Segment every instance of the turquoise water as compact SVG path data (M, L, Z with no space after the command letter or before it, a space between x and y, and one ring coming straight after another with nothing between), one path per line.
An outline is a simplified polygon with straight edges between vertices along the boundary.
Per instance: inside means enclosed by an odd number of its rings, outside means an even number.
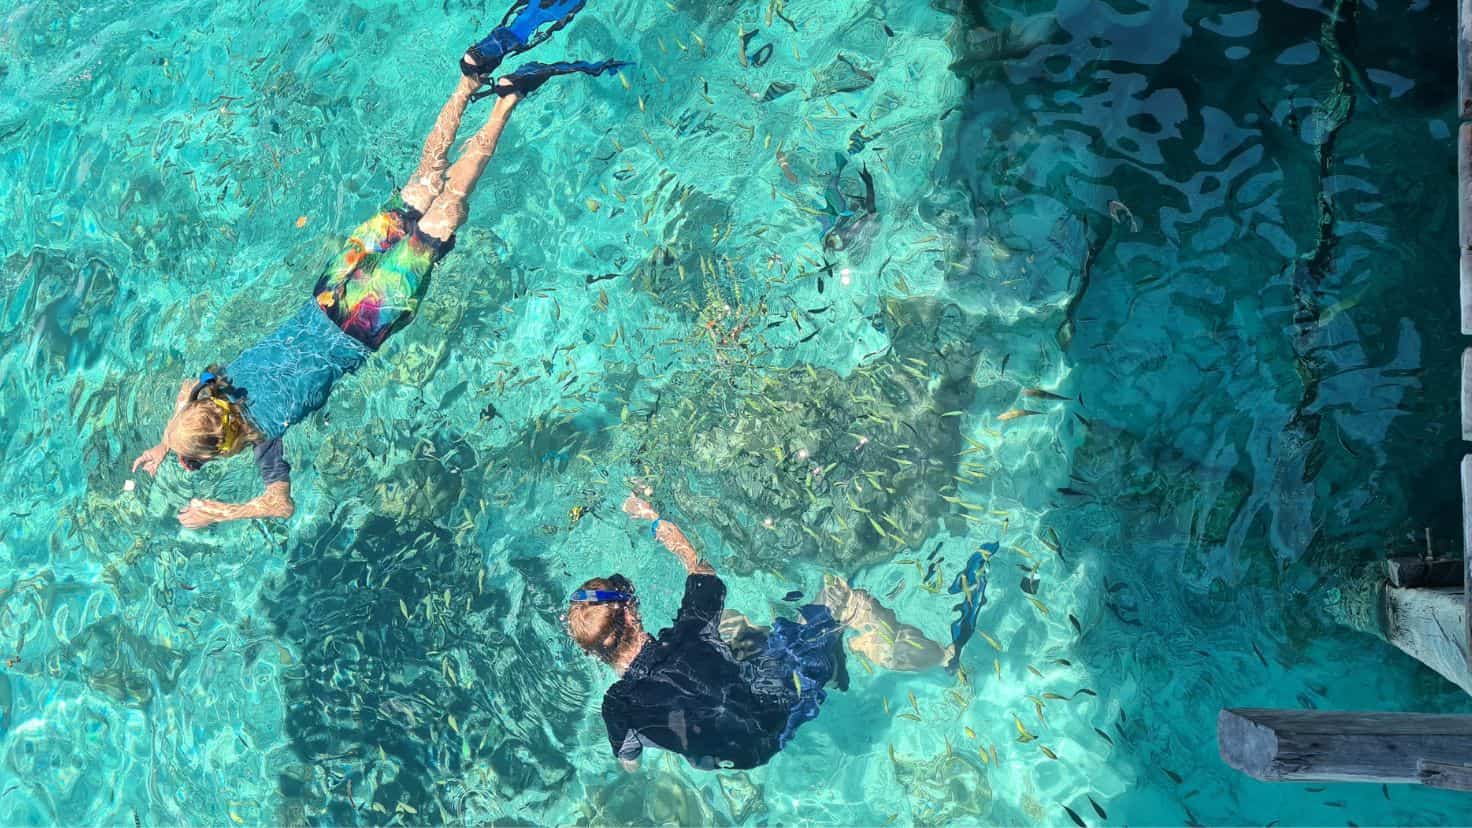
M185 476L175 465L125 491L130 460L155 440L180 379L233 355L301 303L324 256L410 172L463 48L500 18L501 8L461 3L7 3L0 7L1 487L6 515L0 556L0 821L6 824L557 823L1047 824L1112 821L1136 824L1447 824L1467 821L1465 801L1424 789L1256 784L1217 759L1213 721L1223 705L1472 712L1467 698L1379 641L1334 625L1327 611L1349 571L1394 546L1457 533L1453 7L1419 2L1157 2L593 2L540 56L636 59L622 79L555 81L520 107L419 318L286 439L298 512L292 522L181 530L172 514L192 496L251 497L259 483L244 459ZM560 617L568 590L615 568L639 582L651 625L671 617L680 567L617 511L628 478L643 478L728 577L731 604L766 622L834 571L886 598L904 619L944 638L952 615L944 586L981 542L1000 541L978 639L964 651L965 682L945 674L856 674L780 757L752 773L701 774L653 754L634 780L615 769L596 708L611 675L566 642ZM875 179L875 215L862 208L862 168Z

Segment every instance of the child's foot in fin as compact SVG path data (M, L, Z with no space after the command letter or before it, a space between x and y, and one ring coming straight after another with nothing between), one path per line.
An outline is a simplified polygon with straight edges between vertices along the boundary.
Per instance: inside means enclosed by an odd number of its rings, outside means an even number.
M487 75L496 69L505 58L528 50L568 24L585 4L587 0L517 0L508 11L501 23L479 42L468 48L460 64L461 71L468 76L476 76L484 83L489 82Z
M481 41L469 47L461 59L460 66L462 74L477 80L483 84L489 82L489 76L500 64L506 55L520 50L515 47L524 46L508 29L497 28Z
M595 76L614 73L623 67L631 64L624 61L607 60L595 63L581 61L546 64L534 62L528 63L499 79L495 87L496 93L504 97L513 95L524 97L532 93L551 77L575 73L581 73Z

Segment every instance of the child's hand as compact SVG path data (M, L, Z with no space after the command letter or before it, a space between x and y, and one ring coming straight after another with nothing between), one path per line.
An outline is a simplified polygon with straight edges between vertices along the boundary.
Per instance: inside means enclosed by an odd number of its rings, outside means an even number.
M168 453L168 449L163 444L159 444L141 454L132 464L132 471L136 472L140 467L151 476L156 475L158 469Z
M658 517L658 514L649 503L643 500L636 495L630 494L623 504L623 510L633 518L641 520L652 520Z
M221 512L227 505L216 501L193 499L186 508L182 509L178 514L178 520L185 528L194 529L200 529L229 518Z

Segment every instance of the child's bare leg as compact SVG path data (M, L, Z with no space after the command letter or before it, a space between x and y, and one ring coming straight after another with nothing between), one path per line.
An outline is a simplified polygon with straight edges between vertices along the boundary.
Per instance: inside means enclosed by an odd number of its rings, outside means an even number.
M844 579L825 576L823 589L816 602L827 607L841 624L860 633L848 641L849 649L864 656L878 666L899 671L921 671L942 665L948 657L948 649L929 639L917 627L899 622L895 614L864 590L851 588Z
M743 614L728 609L723 611L718 624L718 632L720 637L730 648L738 661L746 659L761 652L766 643L771 628L755 625Z
M465 145L460 156L449 168L445 177L444 190L436 195L419 223L421 232L447 242L455 231L465 220L468 214L468 199L493 154L511 112L522 97L513 93L498 98L489 119Z
M445 171L449 167L448 152L453 144L465 110L473 94L480 86L480 82L469 77L462 76L449 98L443 106L430 133L426 138L418 166L401 192L404 203L424 214L445 186Z

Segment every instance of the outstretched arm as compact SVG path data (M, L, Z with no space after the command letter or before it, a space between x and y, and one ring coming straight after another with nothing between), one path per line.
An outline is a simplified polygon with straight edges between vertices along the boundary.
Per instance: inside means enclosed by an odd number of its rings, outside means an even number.
M288 519L294 514L294 503L291 497L289 481L281 481L268 484L263 494L245 503L232 504L209 500L191 500L189 505L179 512L178 519L185 528L200 529L215 523L241 519L260 518L271 518Z
M661 519L649 503L631 494L623 504L624 511L634 518L655 521L654 536L662 545L682 561L690 574L715 574L714 569L700 557L679 527L668 521Z
M167 455L168 449L161 436L160 442L138 456L132 464L131 471L136 472L141 466L150 476L155 475L158 469ZM189 395L195 384L195 380L186 380L182 385L177 395L172 416L177 415L187 402Z

